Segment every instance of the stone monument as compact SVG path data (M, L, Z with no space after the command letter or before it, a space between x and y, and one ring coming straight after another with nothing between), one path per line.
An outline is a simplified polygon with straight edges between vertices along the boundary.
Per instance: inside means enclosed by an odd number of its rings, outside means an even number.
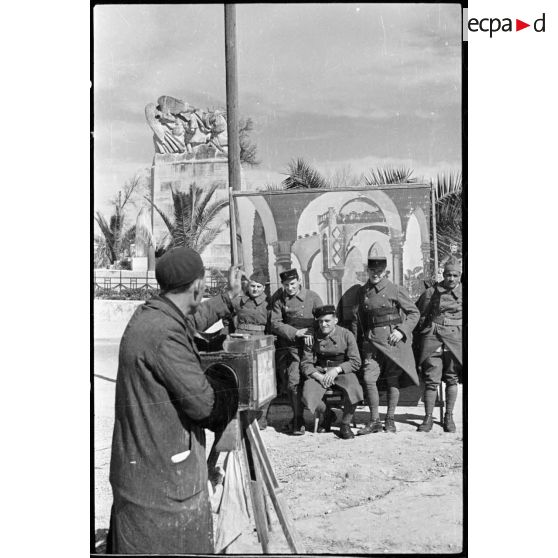
M203 110L196 108L184 101L170 96L161 96L156 103L150 103L145 108L146 120L152 131L155 151L151 172L151 190L153 202L169 216L173 216L172 191L188 191L190 184L195 183L199 188L206 189L215 182L219 182L221 186L216 191L215 202L228 197L227 126L225 112L218 110ZM230 232L227 226L203 253L203 258L207 267L223 270L230 266ZM168 230L158 213L152 207L153 236L157 243L161 243ZM224 223L229 217L229 211L224 209L220 223ZM244 177L241 175L241 189L245 189Z

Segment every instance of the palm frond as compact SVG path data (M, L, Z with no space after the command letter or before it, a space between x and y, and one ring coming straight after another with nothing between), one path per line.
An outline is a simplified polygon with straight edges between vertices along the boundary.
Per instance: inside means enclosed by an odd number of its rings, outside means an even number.
M150 215L149 215L146 207L142 207L136 219L135 234L136 242L141 242L147 247L155 245L152 231Z
M416 183L417 179L411 175L415 172L411 169L403 167L378 167L369 170L368 173L363 175L364 180L367 185L374 186L390 184Z
M288 167L287 178L281 183L285 189L300 189L304 188L313 189L324 189L329 188L329 183L318 171L301 158L290 162Z
M436 186L434 189L435 200L440 200L445 197L462 192L462 173L460 171L454 173L450 172L437 175Z
M283 191L285 188L283 184L278 184L280 185L273 183L269 184L266 184L257 190L262 191Z

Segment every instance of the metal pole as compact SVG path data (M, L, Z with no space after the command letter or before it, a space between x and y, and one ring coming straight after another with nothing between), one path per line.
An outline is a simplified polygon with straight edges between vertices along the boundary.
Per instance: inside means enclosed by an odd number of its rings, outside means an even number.
M435 187L432 181L431 183L431 206L432 216L433 238L434 264L434 281L438 281L438 258L437 235L436 204Z
M241 177L240 172L240 149L239 140L237 62L236 47L236 4L224 4L225 24L225 53L226 75L227 119L228 143L228 165L229 187L230 232L231 244L231 256L233 265L238 265L238 253L234 199L231 192L240 190Z

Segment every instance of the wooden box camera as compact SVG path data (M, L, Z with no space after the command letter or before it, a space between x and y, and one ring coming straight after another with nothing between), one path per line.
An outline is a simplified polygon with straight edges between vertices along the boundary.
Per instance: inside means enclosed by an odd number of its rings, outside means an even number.
M223 351L209 352L200 352L202 366L206 372L213 368L222 373L227 371L235 376L239 392L239 411L248 410L257 410L276 397L276 386L274 337L270 335L263 335L255 336L247 335L242 337L228 337L223 344Z

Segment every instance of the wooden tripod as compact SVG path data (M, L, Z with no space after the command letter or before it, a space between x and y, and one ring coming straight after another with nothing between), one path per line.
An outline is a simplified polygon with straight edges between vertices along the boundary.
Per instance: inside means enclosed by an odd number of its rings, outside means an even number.
M245 487L249 489L252 508L258 538L264 554L269 554L269 533L271 529L271 517L264 491L264 484L289 547L292 553L297 554L303 553L303 546L291 520L282 492L274 472L261 436L257 420L258 412L250 411L241 411L239 415L240 427L240 448L243 455L245 467ZM208 466L212 467L216 464L219 452L216 448L217 440L212 447L208 460Z

